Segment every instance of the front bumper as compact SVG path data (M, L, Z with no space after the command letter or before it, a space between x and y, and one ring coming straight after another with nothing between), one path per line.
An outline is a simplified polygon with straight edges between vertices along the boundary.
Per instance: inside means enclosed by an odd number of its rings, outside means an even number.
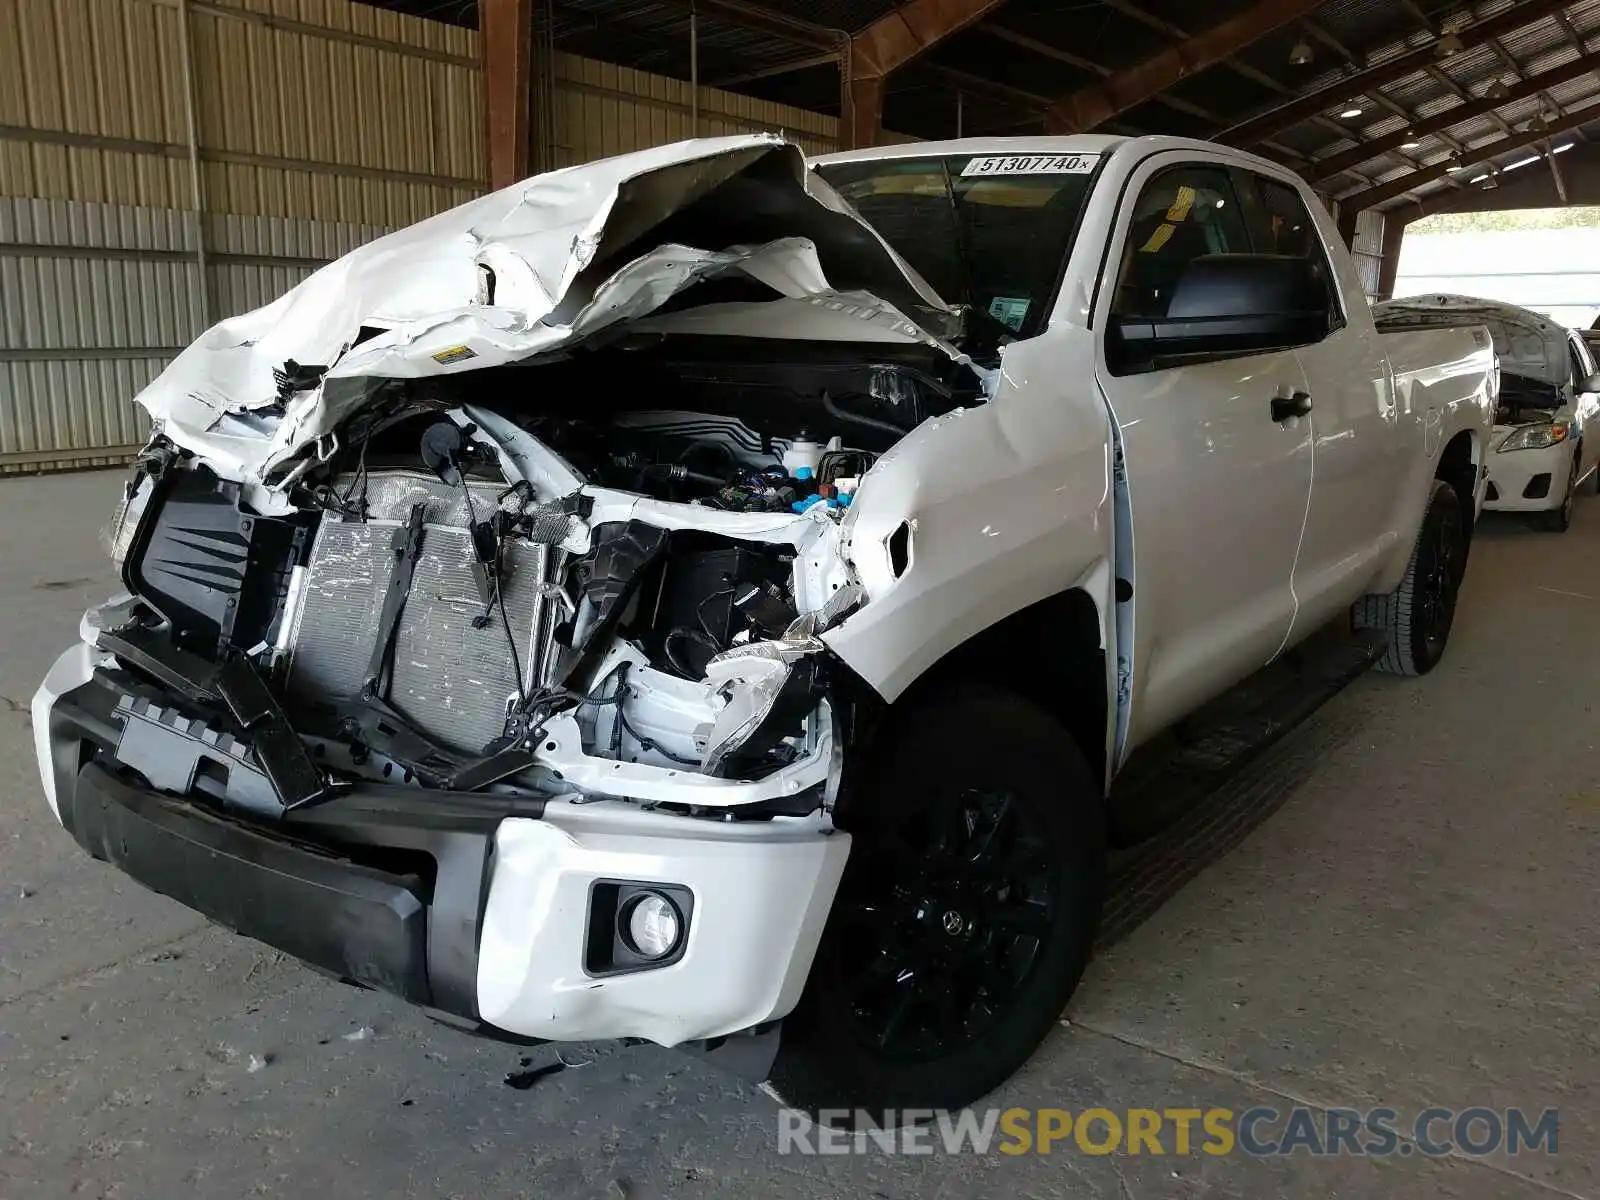
M197 723L169 728L170 736L206 738L205 780L183 795L157 789L118 760L131 684L104 655L81 643L60 657L33 701L34 726L44 789L61 823L89 853L223 925L344 978L512 1035L558 1040L640 1037L666 1046L717 1038L781 1019L798 1001L848 853L849 835L833 830L825 814L749 821L706 821L621 802L429 791L418 787L360 786L270 822L218 803L217 772L249 757L249 747L221 742ZM694 897L682 955L669 965L631 972L591 974L585 955L595 886L621 880L682 887Z
M1544 449L1519 450L1503 454L1494 449L1487 455L1489 487L1484 507L1491 511L1514 512L1544 512L1560 508L1564 501L1570 472L1573 468L1574 445L1570 440ZM1496 446L1513 431L1509 427L1497 427L1495 433Z

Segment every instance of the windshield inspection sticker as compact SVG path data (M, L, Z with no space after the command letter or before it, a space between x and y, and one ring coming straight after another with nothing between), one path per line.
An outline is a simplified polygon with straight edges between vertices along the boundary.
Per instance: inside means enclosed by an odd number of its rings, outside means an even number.
M971 159L962 171L962 177L1039 174L1087 174L1093 172L1100 155L1069 154L1065 155L1036 154L1027 155L978 156Z
M1027 298L996 296L991 301L988 311L990 316L1016 332L1020 332L1032 302Z

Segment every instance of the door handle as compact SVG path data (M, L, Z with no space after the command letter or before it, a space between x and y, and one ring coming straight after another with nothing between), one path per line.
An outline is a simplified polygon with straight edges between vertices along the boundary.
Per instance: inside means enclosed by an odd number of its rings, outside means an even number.
M1274 397L1271 404L1272 418L1275 422L1284 422L1291 418L1308 415L1313 409L1313 397L1305 391L1296 391L1291 397Z

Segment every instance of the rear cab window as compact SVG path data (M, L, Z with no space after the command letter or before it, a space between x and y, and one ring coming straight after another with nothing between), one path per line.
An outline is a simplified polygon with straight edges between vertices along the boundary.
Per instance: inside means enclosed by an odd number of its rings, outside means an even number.
M1315 222L1299 190L1281 181L1251 172L1249 179L1256 195L1258 252L1280 254L1307 259L1324 284L1328 299L1330 332L1345 325L1345 316L1333 272Z

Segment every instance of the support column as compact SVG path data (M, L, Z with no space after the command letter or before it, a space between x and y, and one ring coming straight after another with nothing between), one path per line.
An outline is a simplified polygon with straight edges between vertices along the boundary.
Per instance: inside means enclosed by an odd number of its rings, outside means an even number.
M1385 229L1378 281L1378 299L1384 300L1393 298L1397 281L1399 261L1404 237L1410 221L1397 210L1385 214Z
M178 18L182 82L194 228L194 249L198 279L195 300L199 312L195 335L209 328L215 318L211 303L207 243L207 223L208 203L200 152L197 110L198 105L191 32L191 11L187 0L178 0Z
M491 189L498 190L527 177L530 172L531 134L532 46L534 27L533 0L479 0L479 28L484 80L490 183Z
M1357 230L1357 218L1362 210L1341 204L1338 216L1338 227L1341 238L1347 247L1352 249Z
M881 129L883 104L886 87L886 77L880 74L867 74L860 76L851 75L843 80L842 111L840 129L840 140L842 148L855 149L877 145Z

